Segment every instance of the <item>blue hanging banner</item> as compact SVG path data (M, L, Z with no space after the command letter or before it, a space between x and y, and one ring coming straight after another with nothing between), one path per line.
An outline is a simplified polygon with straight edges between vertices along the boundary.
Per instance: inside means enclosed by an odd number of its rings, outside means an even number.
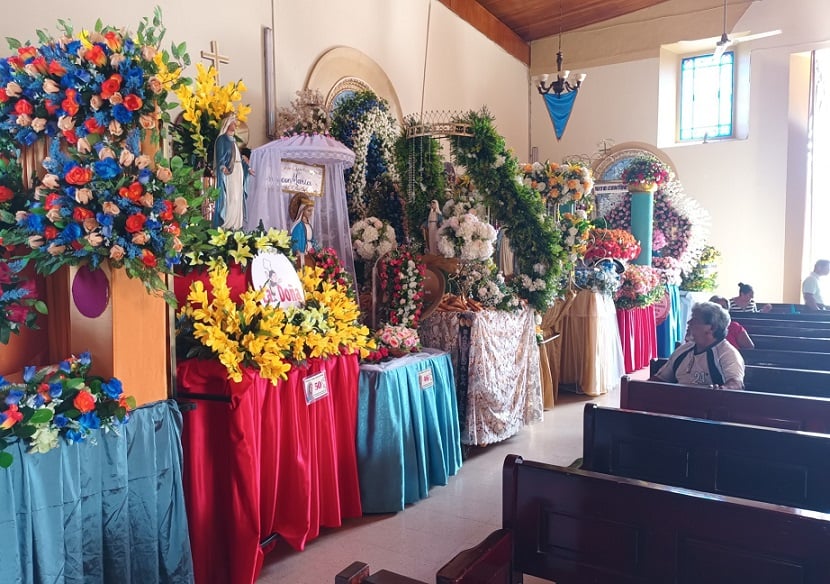
M543 94L544 99L554 128L557 140L560 140L564 132L573 108L573 107L578 90L574 90L567 93L558 94L553 93Z

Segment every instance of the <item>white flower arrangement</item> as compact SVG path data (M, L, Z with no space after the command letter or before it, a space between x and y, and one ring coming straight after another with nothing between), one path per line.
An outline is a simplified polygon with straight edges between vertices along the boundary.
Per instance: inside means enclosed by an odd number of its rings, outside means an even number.
M438 248L440 253L446 257L457 257L463 260L485 260L490 258L494 251L494 243L496 239L496 230L488 223L483 222L474 213L466 213L459 216L452 216L445 220L438 232Z
M394 145L399 133L394 118L389 112L379 108L373 108L366 112L357 122L357 130L353 136L353 150L355 154L355 160L346 187L347 193L351 196L354 210L360 214L366 211L367 165L367 156L369 145L373 136L377 136L382 158L387 162L387 167L390 172L394 172Z
M457 271L449 277L462 295L473 298L488 308L511 311L519 308L521 301L512 288L507 284L503 275L492 260L474 261L460 262Z
M369 217L355 223L351 229L353 248L360 258L366 261L374 261L397 247L396 235L394 229L390 224L375 217Z

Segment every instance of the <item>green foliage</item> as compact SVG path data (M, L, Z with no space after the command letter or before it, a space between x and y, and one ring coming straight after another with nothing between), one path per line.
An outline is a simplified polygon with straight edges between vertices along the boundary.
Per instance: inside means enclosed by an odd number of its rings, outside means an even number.
M512 248L517 259L520 284L516 286L521 297L540 312L544 313L559 292L559 277L567 263L567 253L562 244L562 237L553 219L545 213L541 198L529 187L523 185L516 179L520 172L518 162L512 153L507 150L504 138L497 133L491 114L485 109L480 112L471 112L458 121L471 124L474 136L470 137L453 137L451 143L453 153L457 161L465 167L490 208L492 216L501 224L507 227Z
M405 138L406 130L405 128L395 145L395 161L398 174L401 180L401 190L405 193L406 207L406 219L410 237L423 245L424 239L421 227L428 219L430 202L435 198L442 207L445 200L446 179L438 140L429 136L425 136L409 139ZM405 122L406 126L414 123L414 119L408 118Z

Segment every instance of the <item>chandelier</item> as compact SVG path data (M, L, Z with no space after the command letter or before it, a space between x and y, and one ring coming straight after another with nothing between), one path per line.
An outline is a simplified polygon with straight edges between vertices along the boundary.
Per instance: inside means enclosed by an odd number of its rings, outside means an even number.
M560 1L560 12L558 42L558 50L556 59L557 65L557 69L556 78L549 83L547 83L550 76L547 74L540 75L537 80L537 88L540 94L544 95L554 93L557 97L564 93L576 92L586 77L585 73L580 74L572 84L569 70L562 71L563 56L562 49L562 24L563 20L562 7L562 2Z

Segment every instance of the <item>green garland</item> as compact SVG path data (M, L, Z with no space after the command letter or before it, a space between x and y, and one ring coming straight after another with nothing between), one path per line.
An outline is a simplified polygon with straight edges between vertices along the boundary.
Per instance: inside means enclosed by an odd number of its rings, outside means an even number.
M552 217L546 214L543 203L538 193L520 183L517 177L520 173L518 161L507 149L504 139L497 133L491 114L485 109L480 112L470 112L459 121L469 123L473 131L473 137L453 137L451 143L454 156L466 169L490 208L492 217L507 228L511 246L517 259L518 274L516 278L518 294L540 313L544 313L560 291L560 277L568 262L568 255L562 244L562 236Z
M431 136L424 136L412 139L406 139L406 128L416 122L411 118L406 118L402 135L395 144L395 159L398 175L401 179L401 189L405 194L406 205L405 216L410 237L416 241L424 243L421 227L428 220L430 200L436 199L442 207L445 200L445 176L439 141ZM410 184L415 187L412 193L409 188Z

